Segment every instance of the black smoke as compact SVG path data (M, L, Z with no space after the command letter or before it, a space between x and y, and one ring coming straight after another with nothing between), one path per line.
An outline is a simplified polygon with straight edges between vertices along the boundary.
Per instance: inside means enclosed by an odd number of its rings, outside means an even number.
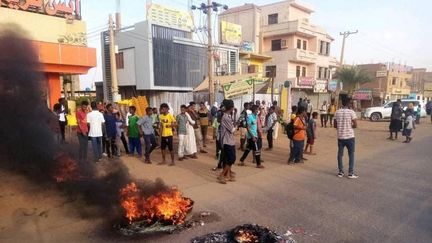
M119 192L121 188L132 181L128 171L121 161L111 162L107 165L97 166L91 162L78 164L80 179L57 183L53 178L59 167L64 160L73 159L77 148L72 144L65 146L59 145L56 139L56 135L58 128L58 119L47 107L47 86L45 74L40 71L44 69L39 62L38 54L19 26L8 25L7 28L0 29L0 110L1 114L0 125L0 169L6 170L10 173L17 173L25 176L43 189L49 186L60 191L69 198L80 202L83 216L102 216L108 218L120 217L122 213L119 201ZM150 193L159 191L167 188L162 181L138 183L139 187Z

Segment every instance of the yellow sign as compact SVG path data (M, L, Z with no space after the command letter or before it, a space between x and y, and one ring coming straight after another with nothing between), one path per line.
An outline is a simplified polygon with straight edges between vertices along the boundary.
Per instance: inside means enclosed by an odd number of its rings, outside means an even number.
M253 84L255 81L255 86L263 84L267 81L261 78L248 78L250 79L243 80L236 82L223 85L224 95L226 99L230 99L235 98L240 96L252 94L253 90Z
M147 20L154 24L170 28L177 29L190 32L194 27L192 17L188 12L172 8L162 6L157 4L152 3L147 5Z
M221 21L221 43L225 44L240 45L242 41L242 26L224 21Z

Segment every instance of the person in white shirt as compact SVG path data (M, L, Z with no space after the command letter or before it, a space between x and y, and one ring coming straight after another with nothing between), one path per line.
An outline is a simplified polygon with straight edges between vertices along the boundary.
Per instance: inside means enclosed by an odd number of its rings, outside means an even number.
M105 121L104 117L102 113L98 111L96 102L92 102L91 105L92 110L91 112L87 114L87 123L88 123L90 127L88 136L91 138L93 151L94 155L94 159L96 162L100 162L102 158L102 144L103 128Z
M65 98L60 98L58 101L60 105L61 106L59 111L58 112L60 129L61 133L62 142L64 143L65 141L65 129L67 125L67 117L66 119L67 112L65 106L65 102L66 102Z

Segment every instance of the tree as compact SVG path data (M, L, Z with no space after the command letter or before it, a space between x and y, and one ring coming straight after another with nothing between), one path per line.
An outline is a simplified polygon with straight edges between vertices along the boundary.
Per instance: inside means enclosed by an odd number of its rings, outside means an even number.
M347 66L343 66L336 71L335 78L344 84L343 85L344 89L351 93L356 89L360 88L360 84L368 83L373 81L373 79L356 66L352 66L348 67Z

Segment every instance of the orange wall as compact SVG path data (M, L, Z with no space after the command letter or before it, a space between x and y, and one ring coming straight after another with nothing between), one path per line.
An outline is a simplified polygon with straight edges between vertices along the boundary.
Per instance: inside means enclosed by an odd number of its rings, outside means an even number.
M52 109L54 105L54 104L58 103L58 100L61 96L61 90L60 77L58 73L47 73L47 77L49 100L49 107Z

